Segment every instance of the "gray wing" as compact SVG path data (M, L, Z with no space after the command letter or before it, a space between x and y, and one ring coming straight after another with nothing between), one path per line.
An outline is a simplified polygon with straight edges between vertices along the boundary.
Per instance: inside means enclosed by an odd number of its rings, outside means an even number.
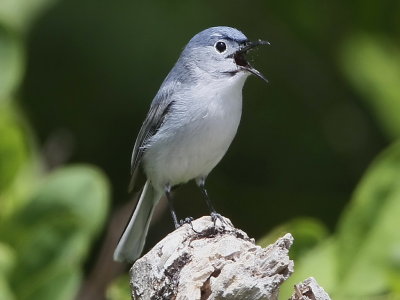
M155 134L163 123L165 117L168 113L173 103L171 96L170 89L163 87L160 91L156 96L153 101L150 108L145 120L142 125L135 143L131 159L131 179L129 185L129 191L133 190L133 187L137 172L139 166L146 149L144 147L149 139Z

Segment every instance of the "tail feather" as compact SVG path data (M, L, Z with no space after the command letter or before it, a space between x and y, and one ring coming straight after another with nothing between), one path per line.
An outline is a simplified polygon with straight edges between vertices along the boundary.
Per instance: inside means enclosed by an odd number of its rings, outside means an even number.
M114 260L117 261L124 262L122 261L132 262L139 258L143 250L152 215L157 202L161 196L153 187L149 181L147 181L144 187L134 212L129 221L122 235L114 252Z

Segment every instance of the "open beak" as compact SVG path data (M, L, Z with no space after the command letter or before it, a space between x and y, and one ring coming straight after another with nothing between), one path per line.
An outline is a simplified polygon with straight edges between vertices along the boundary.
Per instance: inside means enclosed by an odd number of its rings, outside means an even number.
M232 55L235 61L235 62L240 69L247 71L262 79L267 82L269 82L268 81L263 74L249 64L245 56L250 50L261 45L269 45L271 44L267 41L257 40L259 41L246 41L241 48Z

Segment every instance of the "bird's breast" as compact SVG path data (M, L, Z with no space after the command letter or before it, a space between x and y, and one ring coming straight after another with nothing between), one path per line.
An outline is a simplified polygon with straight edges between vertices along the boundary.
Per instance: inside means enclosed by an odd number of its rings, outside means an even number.
M172 110L157 134L153 138L145 154L145 169L148 176L161 185L168 183L172 185L182 183L201 176L206 176L224 156L236 133L240 121L242 108L242 85L224 88L209 86L198 87L190 93L190 97L183 95L181 99L175 100Z

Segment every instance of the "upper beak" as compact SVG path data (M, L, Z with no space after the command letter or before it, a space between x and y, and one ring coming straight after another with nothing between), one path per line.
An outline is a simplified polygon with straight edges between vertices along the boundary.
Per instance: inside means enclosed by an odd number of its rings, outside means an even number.
M245 57L246 53L250 50L261 45L269 45L271 44L267 41L258 40L256 41L246 41L241 48L232 55L238 67L251 73L267 82L269 82L268 81L263 74L249 64Z

